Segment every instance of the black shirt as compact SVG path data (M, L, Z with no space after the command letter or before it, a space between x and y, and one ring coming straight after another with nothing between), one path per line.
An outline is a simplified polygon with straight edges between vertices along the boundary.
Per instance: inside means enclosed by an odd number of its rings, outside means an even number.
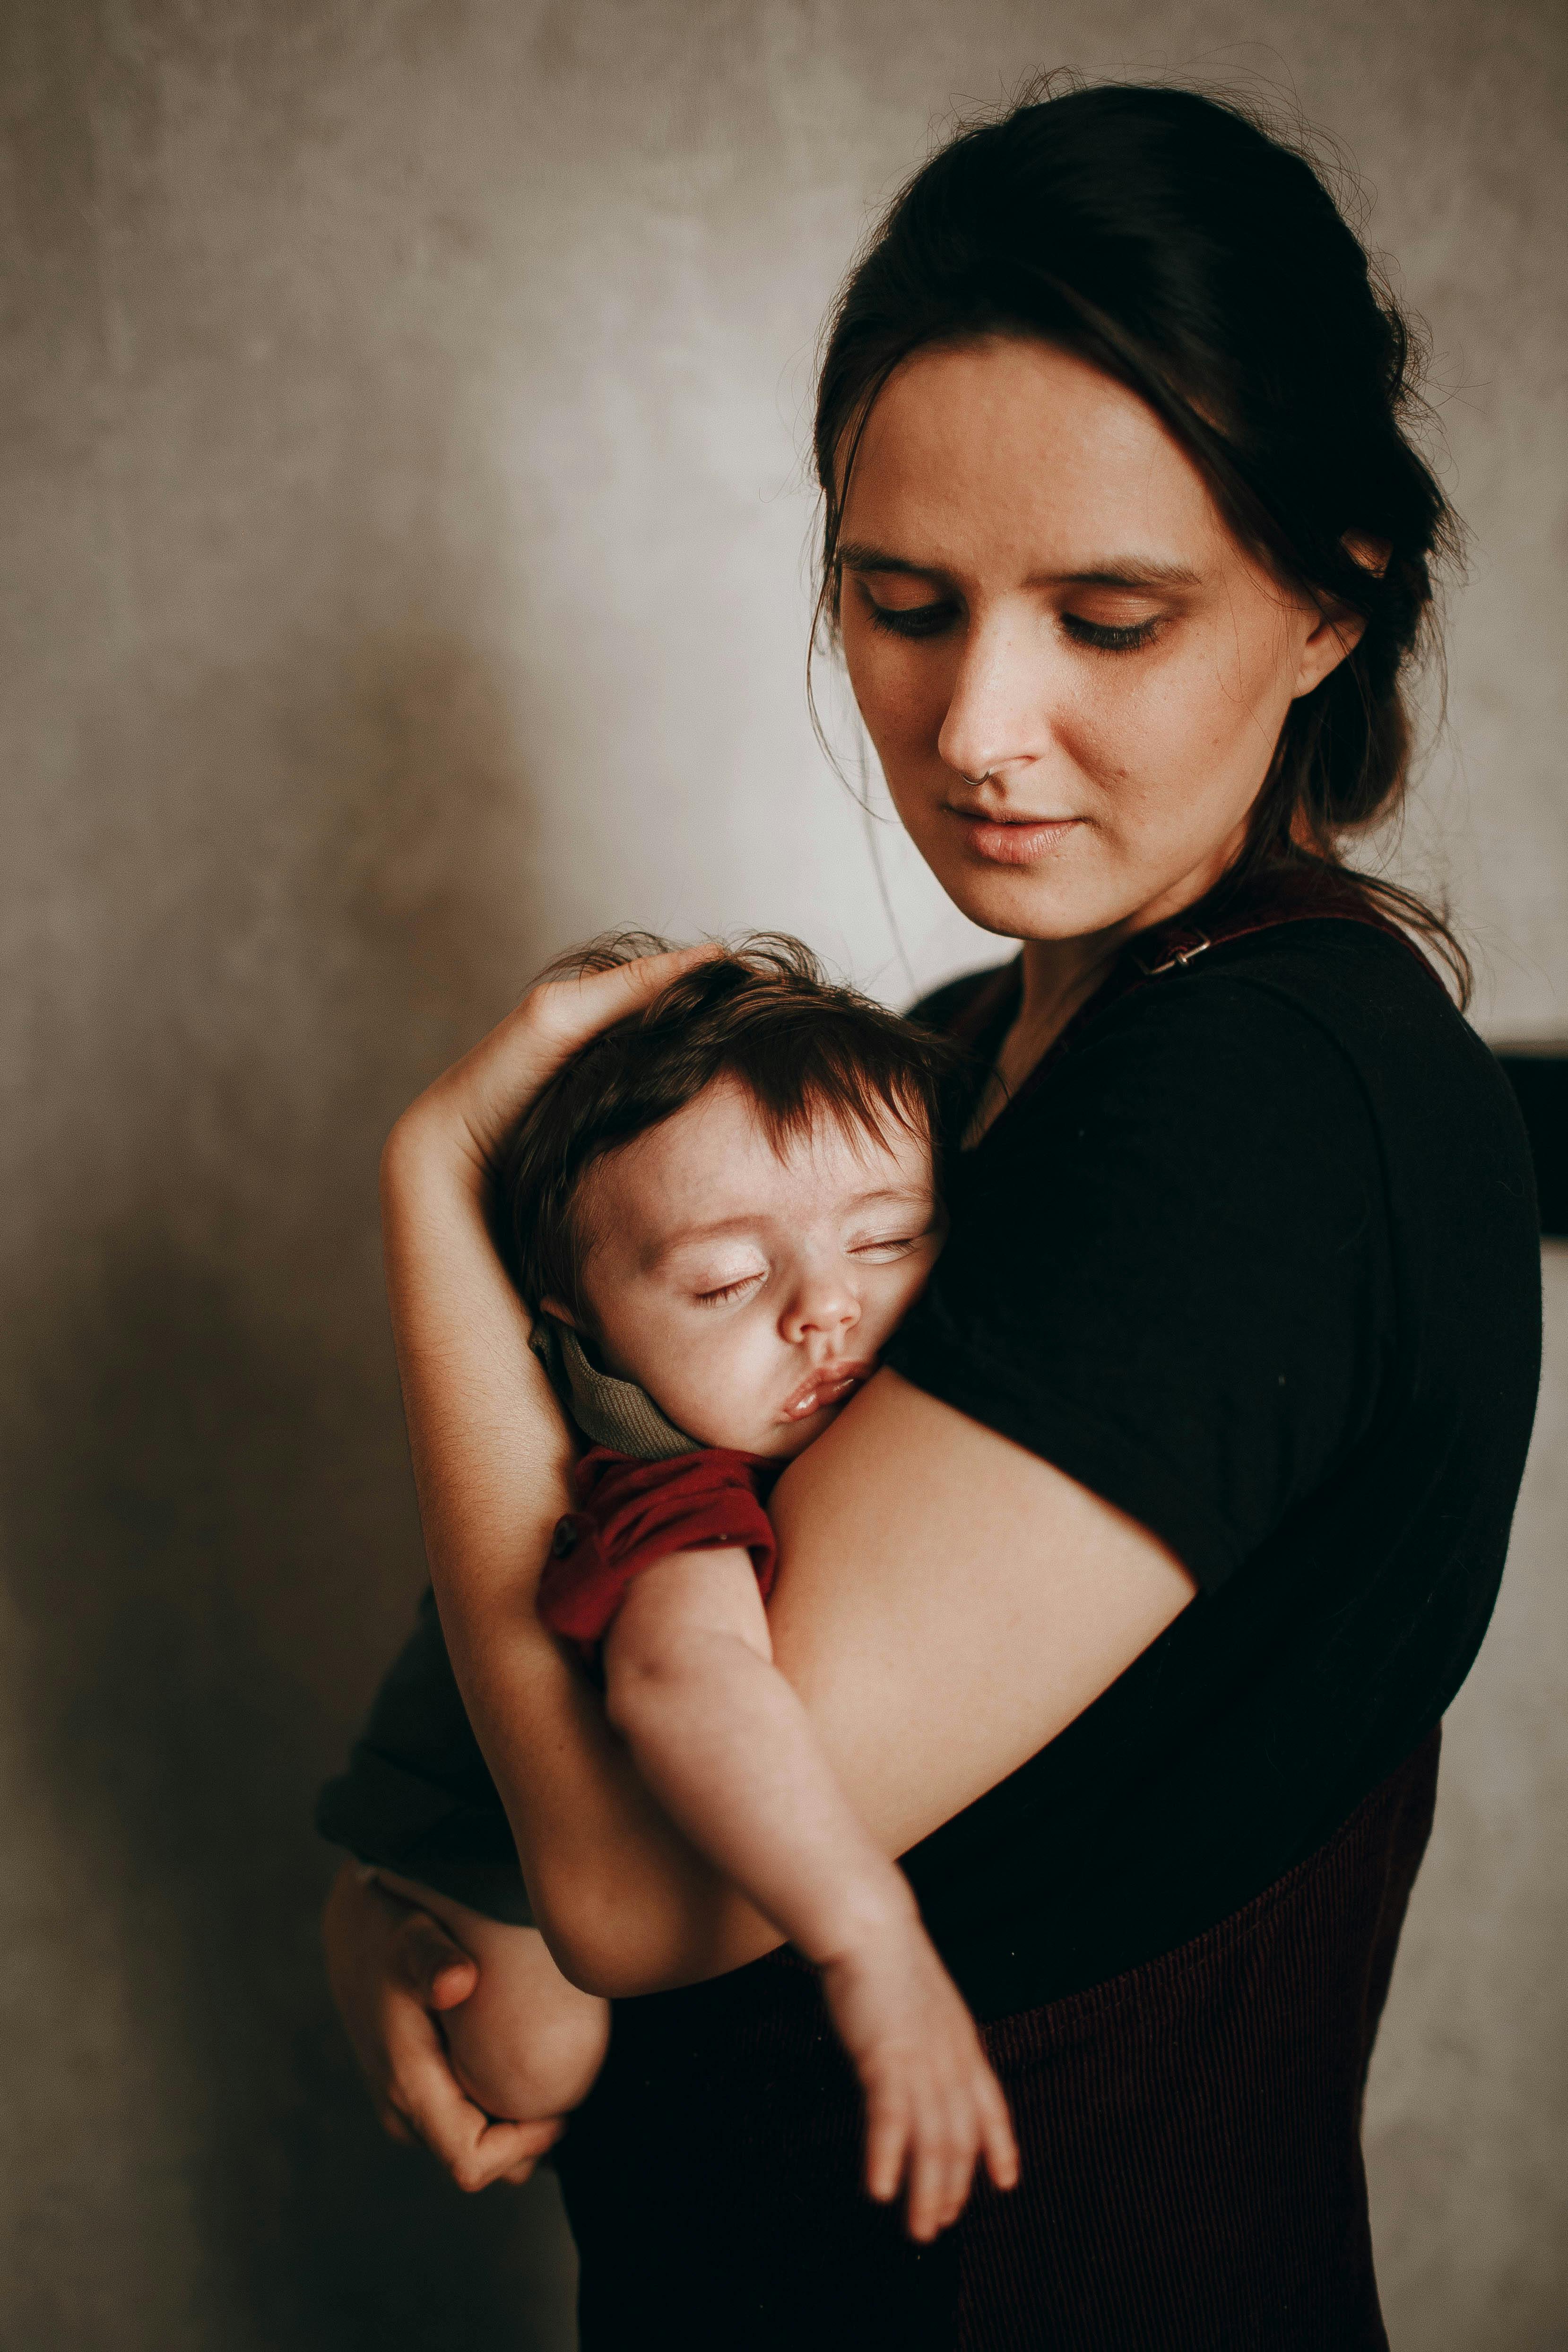
M995 2017L1098 1982L1206 1930L1316 1849L1436 1723L1473 1661L1494 1601L1532 1419L1540 1361L1540 1249L1528 1147L1507 1082L1426 967L1403 942L1362 922L1313 919L1241 937L1088 1014L1047 1067L950 1171L952 1237L886 1358L903 1376L1052 1463L1158 1534L1196 1579L1200 1594L1159 1640L1047 1748L905 1858L932 1935L977 2012ZM951 990L922 1009L936 1021L960 1009Z
M974 1150L950 1158L951 1236L927 1290L887 1351L902 1376L1043 1457L1146 1525L1186 1564L1201 1591L1169 1630L1050 1746L904 1858L930 1929L976 2013L998 2017L1109 1978L1212 1927L1316 1849L1436 1723L1472 1661L1495 1601L1540 1374L1540 1262L1529 1149L1498 1066L1408 947L1366 923L1295 921L1212 947L1195 962L1092 1006ZM432 1615L389 1680L348 1775L327 1790L319 1819L327 1836L503 1916L527 1916L501 1814L456 1699ZM926 1000L920 1016L944 1026L984 990L994 1014L975 1046L983 1061L1012 1017L1005 982L984 973Z

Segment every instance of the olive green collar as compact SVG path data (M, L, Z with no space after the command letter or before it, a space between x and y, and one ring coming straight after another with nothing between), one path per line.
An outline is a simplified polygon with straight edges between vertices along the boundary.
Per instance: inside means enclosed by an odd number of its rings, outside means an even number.
M531 1345L544 1365L559 1397L584 1434L590 1440L634 1458L649 1461L668 1459L695 1450L698 1443L677 1429L641 1387L606 1372L593 1360L576 1328L542 1311L536 1314Z

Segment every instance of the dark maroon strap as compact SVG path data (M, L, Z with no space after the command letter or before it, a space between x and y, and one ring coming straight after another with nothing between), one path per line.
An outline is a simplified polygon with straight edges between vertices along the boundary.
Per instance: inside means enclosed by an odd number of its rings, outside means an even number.
M1259 877L1210 914L1200 906L1138 935L1127 944L1099 990L1079 1009L1031 1071L1012 1103L1022 1100L1057 1062L1087 1021L1145 985L1186 968L1210 949L1299 921L1339 920L1358 923L1389 935L1413 956L1436 986L1443 985L1429 961L1400 926L1376 909L1356 887L1328 872L1289 869ZM1017 960L985 979L948 1024L950 1033L962 1044L976 1044L1008 996L1021 986L1021 963Z

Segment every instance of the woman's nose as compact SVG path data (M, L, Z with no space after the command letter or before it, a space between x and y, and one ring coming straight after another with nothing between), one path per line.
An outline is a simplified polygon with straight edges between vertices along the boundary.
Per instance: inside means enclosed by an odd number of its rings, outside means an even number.
M976 782L990 774L1004 782L1008 769L1037 759L1049 745L1049 655L1037 614L1016 612L971 622L936 748L944 764L957 774Z
M779 1322L782 1336L792 1344L802 1344L816 1336L835 1343L854 1328L860 1316L860 1302L850 1281L824 1273L802 1282Z

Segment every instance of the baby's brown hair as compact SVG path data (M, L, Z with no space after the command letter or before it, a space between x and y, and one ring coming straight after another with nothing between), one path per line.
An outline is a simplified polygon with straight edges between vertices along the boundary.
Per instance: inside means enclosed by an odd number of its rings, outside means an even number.
M884 1139L891 1126L935 1141L943 1089L957 1059L950 1041L882 1008L852 988L831 982L808 948L784 934L758 934L743 939L678 978L646 1009L598 1034L548 1083L522 1118L505 1160L500 1192L516 1279L530 1308L552 1297L589 1327L581 1277L593 1242L574 1213L583 1179L596 1160L678 1113L720 1077L732 1077L752 1096L764 1131L775 1147L802 1135L821 1117ZM595 940L557 960L545 977L597 971L668 949L668 941L630 931Z

